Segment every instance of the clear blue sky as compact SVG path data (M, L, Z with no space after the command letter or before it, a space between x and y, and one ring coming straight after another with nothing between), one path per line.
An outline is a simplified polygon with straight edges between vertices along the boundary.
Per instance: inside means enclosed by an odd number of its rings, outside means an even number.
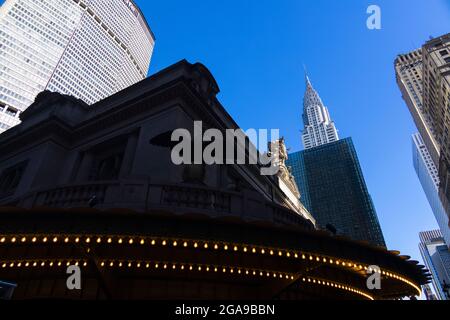
M201 62L209 68L222 88L218 98L242 128L280 128L293 152L302 148L300 139L302 104L304 88L303 64L306 64L312 81L330 110L342 137L350 136L354 139L369 189L373 197L388 246L421 261L417 247L419 231L437 228L435 221L412 165L411 136L416 130L406 106L396 85L393 64L396 55L417 48L430 37L450 32L450 0L377 0L373 1L355 0L336 1L326 0L226 0L217 1L195 0L175 0L159 1L135 0L146 16L156 36L157 41L150 72L153 73L184 58L192 62ZM369 31L366 27L366 9L371 4L378 4L382 10L382 31Z

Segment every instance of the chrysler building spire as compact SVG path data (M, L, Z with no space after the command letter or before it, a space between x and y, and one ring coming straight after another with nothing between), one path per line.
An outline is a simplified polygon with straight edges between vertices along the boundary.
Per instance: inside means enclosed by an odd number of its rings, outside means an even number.
M323 103L319 95L312 85L307 73L305 76L306 80L306 91L304 97L303 108L304 106L303 115L304 129L302 135L303 144L305 149L309 149L326 144L340 140L339 139L338 132L329 114L328 110Z

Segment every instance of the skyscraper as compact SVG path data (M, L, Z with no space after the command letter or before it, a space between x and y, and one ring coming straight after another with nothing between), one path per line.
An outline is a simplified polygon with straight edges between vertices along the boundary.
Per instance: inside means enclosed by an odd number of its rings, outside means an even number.
M7 0L0 9L0 133L5 130L19 123L19 115L32 103L39 92L46 90L72 95L91 104L115 93L145 78L147 74L155 42L155 38L143 15L132 0L54 0L50 1L36 0Z
M310 80L306 76L306 89L304 101L304 112L303 116L305 128L303 135L303 139L305 150L297 153L290 154L286 164L290 166L300 191L302 202L316 220L317 225L323 228L333 226L338 234L347 236L353 239L368 241L372 244L385 247L385 242L373 203L367 188L354 145L351 138L340 140L334 123L331 119L328 110L322 102L318 93L312 86Z
M437 296L439 300L450 300L450 253L439 230L433 230L435 231L420 232L420 238L421 242L419 245L420 251L426 266L432 275L432 283Z
M414 148L414 159L418 160L418 153L422 153L421 157L431 157L433 165L426 163L427 168L421 171L426 172L433 172L432 177L424 178L425 174L419 175L425 191L432 207L440 228L448 245L450 228L445 222L440 212L444 209L450 218L450 173L449 169L450 149L450 110L450 33L429 41L421 48L410 53L399 55L395 61L397 81L403 97L409 109L421 136L421 141L415 141L420 144L420 149ZM434 195L430 196L431 190L435 188L430 184L430 179L434 180L438 186L441 205L437 204ZM436 169L439 175L436 180ZM429 180L425 184L423 179ZM419 164L416 161L415 166Z
M303 109L304 107L303 113L304 131L303 129L302 139L305 149L309 149L339 140L339 135L334 123L331 118L328 110L325 106L316 90L314 89L308 76L306 76L306 92L304 96Z
M291 167L293 175L298 183L301 195L301 200L316 220L317 225L324 229L329 225L333 226L339 235L344 235L356 240L367 241L375 245L386 247L385 243L374 205L367 188L357 155L351 137L331 143L289 155L287 165Z
M431 156L426 147L421 135L418 133L413 136L413 161L414 167L435 217L447 246L450 247L450 236L449 219L439 198L439 181L438 170L433 161Z

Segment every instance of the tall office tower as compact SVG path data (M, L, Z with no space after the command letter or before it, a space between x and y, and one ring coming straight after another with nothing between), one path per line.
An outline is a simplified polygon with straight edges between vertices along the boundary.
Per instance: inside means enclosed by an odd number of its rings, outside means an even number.
M420 49L397 58L395 64L398 83L403 95L430 155L439 173L439 193L442 204L450 218L450 117L450 33L429 41Z
M334 123L331 118L328 110L323 103L319 95L312 85L309 78L306 75L306 92L304 96L303 109L303 115L304 129L302 135L302 139L305 149L309 149L339 140L339 135Z
M418 133L413 136L413 164L426 196L434 214L446 244L450 249L450 234L449 219L439 197L439 181L438 170L431 157L420 134Z
M445 244L445 243L439 230L433 230L435 231L420 232L420 238L421 242L419 245L420 251L426 266L432 275L432 285L439 300L450 300L450 252Z
M290 167L299 187L301 195L301 200L316 220L317 225L324 229L327 225L335 227L337 234L347 236L356 240L367 241L374 245L385 247L385 243L374 205L367 188L356 152L351 137L317 147L290 154L286 164Z
M440 147L439 174L440 180L440 197L448 216L450 217L450 33L443 36L430 40L424 45L422 50L423 54L424 67L423 74L423 91L424 111L431 119L432 125L435 129L438 143Z
M39 92L46 90L72 95L91 104L115 93L145 78L147 74L154 46L155 39L143 15L132 0L7 0L0 9L0 133L19 123L19 115L32 103Z
M419 49L403 55L399 55L395 61L395 66L397 82L402 94L402 96L405 101L422 138L426 146L428 152L431 156L436 167L438 166L440 154L439 149L431 119L424 111L423 106L423 86L422 77L423 66L422 49Z

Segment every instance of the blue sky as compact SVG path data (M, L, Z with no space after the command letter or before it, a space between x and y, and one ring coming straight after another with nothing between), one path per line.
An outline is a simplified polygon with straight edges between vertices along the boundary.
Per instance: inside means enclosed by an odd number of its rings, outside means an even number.
M292 151L301 150L300 131L302 127L302 98L304 90L303 64L306 64L312 81L330 110L342 137L350 136L354 139L369 189L373 197L389 248L399 250L420 260L420 254L417 248L419 231L437 228L435 221L412 165L411 136L416 130L406 106L396 85L393 64L396 55L417 48L430 37L450 32L450 0L376 0L371 2L362 0L327 1L323 0L227 0L217 1L195 0L175 0L159 1L135 0L146 16L156 36L157 41L150 72L153 73L184 58L192 62L202 62L212 71L221 88L219 99L242 128L280 128ZM366 27L366 9L371 4L378 4L382 10L382 31L369 31Z

